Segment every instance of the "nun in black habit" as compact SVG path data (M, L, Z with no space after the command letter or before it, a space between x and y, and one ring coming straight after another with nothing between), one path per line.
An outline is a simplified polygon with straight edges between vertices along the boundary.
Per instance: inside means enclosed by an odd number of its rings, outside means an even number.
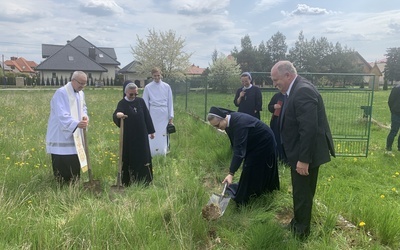
M230 164L229 173L222 182L228 182L230 191L232 192L232 197L238 205L246 205L252 196L258 196L274 190L279 190L279 182L276 143L273 132L266 124L254 117L244 113L231 111L224 109L215 107L211 107L210 111L207 118L210 124L218 129L225 130L230 140L233 151L232 159ZM235 173L243 163L242 172L238 183L232 183Z
M123 149L122 152L122 181L123 185L128 186L133 182L143 182L147 184L151 182L153 178L152 161L149 143L149 134L151 139L153 139L155 131L150 114L143 99L137 96L137 86L133 83L128 83L125 88L125 97L121 100L119 102L116 109L113 114L113 122L120 128L120 118L124 119ZM122 118L126 114L127 118Z

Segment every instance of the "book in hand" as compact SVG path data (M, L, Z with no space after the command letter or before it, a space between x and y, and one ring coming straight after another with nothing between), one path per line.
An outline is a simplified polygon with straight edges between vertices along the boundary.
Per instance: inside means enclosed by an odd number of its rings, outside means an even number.
M275 116L279 116L281 111L282 106L283 102L280 100L276 103L281 106L281 108L277 109L276 108L273 115Z

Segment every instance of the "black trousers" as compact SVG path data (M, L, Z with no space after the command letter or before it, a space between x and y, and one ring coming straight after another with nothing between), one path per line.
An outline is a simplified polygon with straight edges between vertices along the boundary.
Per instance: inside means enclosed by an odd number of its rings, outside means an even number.
M78 156L76 154L72 155L63 155L51 154L53 171L55 178L61 183L67 183L78 180L80 176L80 164Z
M293 193L294 216L290 224L290 226L293 231L295 235L302 237L310 235L311 212L312 214L313 199L315 194L319 169L319 167L309 168L309 175L305 176L301 175L296 172L295 168L291 167L291 174Z

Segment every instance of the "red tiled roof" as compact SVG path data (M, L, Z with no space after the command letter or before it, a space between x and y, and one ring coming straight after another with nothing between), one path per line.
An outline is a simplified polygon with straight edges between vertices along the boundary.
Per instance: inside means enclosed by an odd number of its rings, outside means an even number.
M14 67L17 70L22 73L35 73L34 69L37 65L36 63L32 61L28 61L23 58L24 57L21 57L17 58L12 58L12 60L7 60L6 59L5 64L10 67Z
M192 75L200 75L204 72L205 68L200 68L200 67L193 64L192 64L187 71L187 74Z

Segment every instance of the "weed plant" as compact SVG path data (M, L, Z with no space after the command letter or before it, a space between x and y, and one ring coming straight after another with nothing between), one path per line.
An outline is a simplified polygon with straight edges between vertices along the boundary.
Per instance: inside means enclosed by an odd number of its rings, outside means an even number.
M50 158L45 151L45 139L50 101L55 89L21 90L0 90L0 168L3 173L0 177L0 249L400 249L400 224L399 193L400 185L399 151L393 156L383 155L390 117L387 105L388 91L377 91L375 96L372 116L377 122L372 125L369 157L337 157L321 168L313 212L312 232L307 241L297 241L281 226L290 220L292 211L290 172L286 166L280 165L281 190L252 201L248 206L238 208L232 200L224 215L216 221L205 221L201 215L201 210L213 193L219 193L222 188L221 182L227 173L231 154L228 138L196 117L186 113L184 104L177 95L175 122L177 133L171 135L170 153L165 157L153 157L154 180L149 187L138 184L127 188L121 193L113 192L109 187L116 183L119 130L112 121L112 114L121 96L121 89L85 89L90 119L88 134L89 152L94 178L100 180L103 192L98 196L82 188L82 183L88 180L87 173L82 173L80 182L76 185L60 187L53 178ZM226 102L232 103L233 95L225 98L210 99L208 105L222 105ZM192 106L201 99L189 98Z

